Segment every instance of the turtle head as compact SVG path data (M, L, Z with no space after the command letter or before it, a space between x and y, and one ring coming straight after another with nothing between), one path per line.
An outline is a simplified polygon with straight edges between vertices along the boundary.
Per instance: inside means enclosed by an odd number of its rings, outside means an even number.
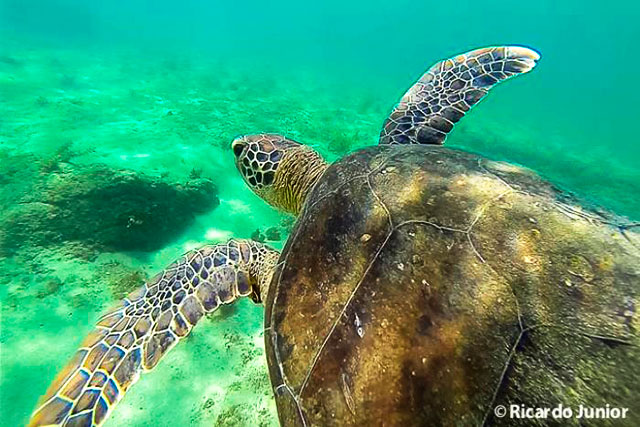
M298 214L310 189L325 169L327 165L320 155L311 148L277 134L257 134L238 137L231 143L231 148L235 157L236 166L247 184L256 194L272 205L294 214Z
M262 196L263 192L273 185L280 164L288 151L294 148L301 146L301 144L287 139L279 135L269 134L259 134L239 137L232 142L232 149L236 159L236 165L245 181L253 191Z

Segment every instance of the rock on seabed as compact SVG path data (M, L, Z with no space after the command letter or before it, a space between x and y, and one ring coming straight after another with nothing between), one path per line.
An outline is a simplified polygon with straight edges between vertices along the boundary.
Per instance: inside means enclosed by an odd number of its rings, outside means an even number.
M99 251L152 251L162 248L187 228L197 215L215 208L219 203L217 186L210 180L200 178L182 182L170 182L164 179L126 170L114 170L102 165L95 165L84 167L66 165L57 172L41 175L31 191L4 213L0 215L0 252L9 255L24 245L45 246L71 241L80 243Z

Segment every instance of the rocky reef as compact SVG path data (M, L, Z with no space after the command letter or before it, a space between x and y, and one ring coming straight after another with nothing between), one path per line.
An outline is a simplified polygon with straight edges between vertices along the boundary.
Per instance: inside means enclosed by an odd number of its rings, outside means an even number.
M96 251L153 251L161 248L181 234L193 221L196 215L211 210L219 204L217 187L209 178L191 178L184 182L173 182L163 177L154 177L128 170L115 170L103 165L77 166L70 163L56 163L55 167L40 168L26 193L0 213L0 254L10 255L23 246L45 246L73 242Z

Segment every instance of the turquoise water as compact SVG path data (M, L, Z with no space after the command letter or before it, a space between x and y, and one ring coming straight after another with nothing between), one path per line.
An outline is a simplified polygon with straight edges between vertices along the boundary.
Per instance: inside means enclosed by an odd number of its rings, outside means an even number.
M96 164L114 171L126 170L159 180L183 183L196 178L209 179L218 187L219 205L206 208L159 247L138 251L90 246L81 240L39 241L31 239L11 241L11 250L0 251L0 289L2 324L0 335L0 425L24 425L39 396L85 336L101 312L122 296L122 281L156 273L187 249L278 226L282 236L270 243L279 248L286 238L287 216L274 211L246 189L233 164L229 143L238 134L267 131L281 133L312 146L332 161L358 147L375 145L382 122L398 98L434 61L481 46L519 43L541 51L542 59L534 72L500 85L456 127L446 144L529 167L588 201L636 221L640 219L640 147L637 134L637 76L640 8L633 2L537 1L520 7L511 2L328 2L317 4L248 1L240 5L211 1L119 1L105 2L0 0L0 232L8 236L16 217L28 223L34 217L20 214L27 203L40 202L42 189ZM106 425L276 425L261 340L262 308L244 301L204 319L192 335L129 391ZM55 217L47 225L55 229Z

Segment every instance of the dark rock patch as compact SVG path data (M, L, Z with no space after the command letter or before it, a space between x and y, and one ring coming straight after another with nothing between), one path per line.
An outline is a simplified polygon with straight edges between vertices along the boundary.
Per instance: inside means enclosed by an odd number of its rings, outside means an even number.
M211 180L201 178L191 179L186 182L171 182L166 178L151 177L140 173L110 169L104 165L73 166L66 163L51 170L55 172L41 174L29 192L0 212L0 254L9 255L24 246L47 246L71 242L77 242L89 248L101 251L153 251L161 248L181 234L193 221L195 216L215 208L219 203L217 188Z

